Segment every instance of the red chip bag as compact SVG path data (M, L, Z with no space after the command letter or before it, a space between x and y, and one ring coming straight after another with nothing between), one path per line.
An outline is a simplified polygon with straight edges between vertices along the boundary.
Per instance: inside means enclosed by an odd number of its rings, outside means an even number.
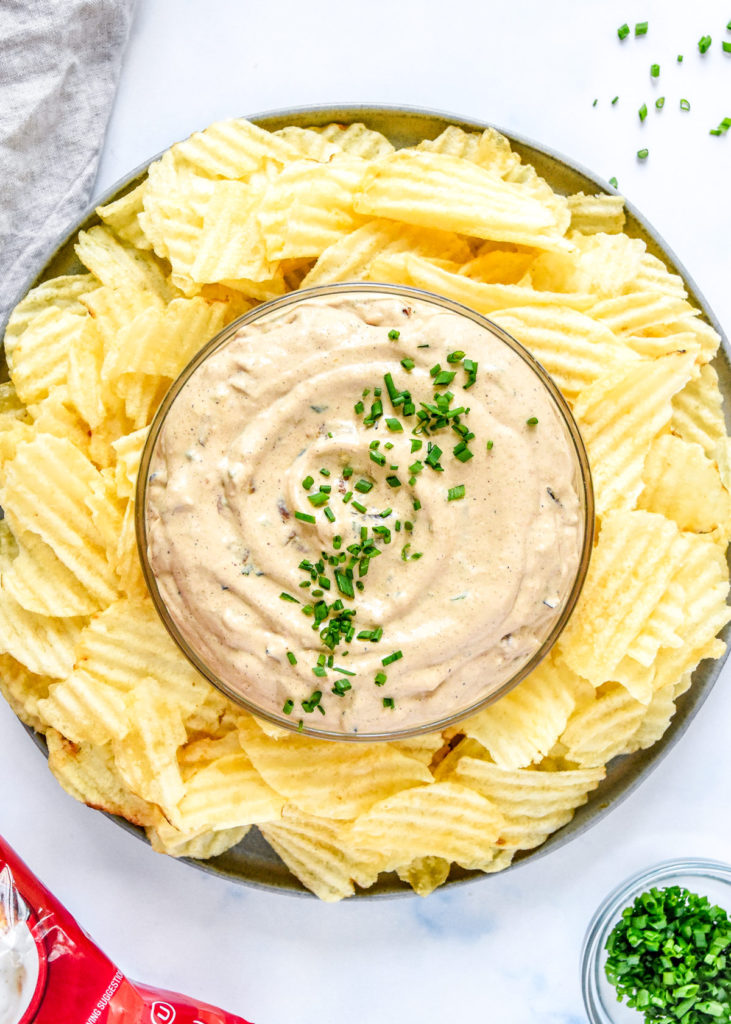
M129 981L89 938L72 916L39 881L0 837L0 1024L183 1024L250 1024L242 1018L193 999Z

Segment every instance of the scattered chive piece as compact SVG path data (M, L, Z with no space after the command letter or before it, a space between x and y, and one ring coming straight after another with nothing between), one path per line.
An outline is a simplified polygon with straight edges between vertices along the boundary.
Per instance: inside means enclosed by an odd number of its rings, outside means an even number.
M347 504L352 499L353 493L352 491L348 491L343 495L342 499L343 503Z
M398 340L400 336L400 332L396 329L391 329L388 333L389 340Z
M648 113L646 104L643 103L638 112L640 121L643 122L646 118Z
M538 424L538 418L534 416L526 420L526 424L530 426L534 426Z
M335 570L335 577L338 588L343 595L347 597L354 597L354 592L352 580L344 573L338 570Z
M297 659L294 653L290 651L288 651L286 656L290 664L293 665L297 664Z
M401 486L401 482L397 476L391 475L386 478L387 484L392 488L397 488Z
M641 36L647 34L648 28L648 22L643 22L636 23L635 28L635 37Z
M663 108L665 101L665 97L663 96L661 97L660 97L655 101L655 105L658 110Z
M418 511L422 507L420 502L419 499L414 499L413 504L412 502L414 511Z
M411 453L414 453L422 448L423 444L422 440L416 439L411 439Z
M447 363L460 363L465 356L465 352L461 350L455 350L447 355Z
M352 688L351 683L346 679L336 680L331 692L339 696L343 696L348 691Z
M332 489L331 485L327 484L329 485L320 485L319 490L321 493L330 494Z
M619 96L616 96L612 99L611 104L614 105L618 102Z
M637 155L638 159L643 160L647 158L649 154L649 151L646 147L637 151Z
M355 509L362 514L366 514L368 509L359 502L354 500L352 504Z
M329 522L334 522L336 518L331 508L327 507L324 509L324 513Z
M353 474L354 471L352 466L347 466L343 468L342 475L343 479L349 479Z
M363 402L359 400L354 406L354 411L359 415L364 412L364 406Z
M304 728L304 725L303 720L300 719L298 722L297 729L298 732L302 732Z
M676 59L678 64L683 62L683 56L682 54L678 54Z
M387 680L387 675L382 672L377 672L374 679L375 685L381 686L385 684Z
M492 440L488 440L486 446L486 447L488 451L492 450L494 443Z
M723 51L727 53L731 53L731 43L726 41L722 41L722 47Z
M326 677L327 672L324 666L317 665L312 668L313 674L320 678Z
M382 389L379 387L375 387L374 390L374 396L376 397L380 397L382 393Z
M289 715L292 711L294 707L294 703L292 699L287 699L284 704L282 709L283 713Z
M686 99L681 99L679 105L681 110L685 111L689 111L691 109L689 101Z
M386 418L386 424L390 432L403 432L403 427L399 420L395 418Z
M379 512L379 517L383 518L387 518L392 513L392 509L389 507Z
M609 179L609 184L616 189L617 187L618 189L618 183L617 179L614 176Z
M430 370L430 376L435 377L440 373L441 367L439 363L436 363Z
M448 501L460 500L465 497L466 489L464 484L461 484L448 489Z
M321 468L319 471L322 476L329 477L330 475L330 470L326 468Z
M434 386L445 386L450 385L456 375L456 371L440 371L435 377L434 382Z
M393 449L393 444L390 442L385 442L384 445L384 449L389 450Z
M712 39L710 35L703 35L698 42L698 49L701 54L705 54L710 47L712 42Z
M729 21L726 27L728 31L731 31L731 21Z
M413 368L415 364L414 360L408 357L406 357L400 361L402 366L409 372Z
M383 697L383 704L384 708L389 708L393 709L395 706L394 699L390 697Z
M592 106L595 107L597 106L598 100L595 98L593 101Z
M401 650L398 650L381 659L384 667L390 664L403 658L403 654Z
M651 77L658 78L660 74L660 68L659 64L652 64L650 69Z
M630 29L629 25L625 23L617 29L617 34L620 40L624 40L630 33Z
M325 504L326 504L329 499L328 494L323 492L318 492L308 496L308 501L315 507L320 507Z
M380 466L385 465L386 459L384 455L374 450L370 450L369 455L370 459L375 463Z
M313 486L314 480L312 476L308 475L307 477L303 479L302 484L303 488L308 490Z
M361 493L365 494L369 492L373 487L373 483L369 481L364 479L360 479L355 485L355 490Z
M296 511L295 514L295 518L301 521L309 523L314 524L316 521L314 516Z
M302 603L298 599L291 595L285 592L280 592L280 599L293 603Z

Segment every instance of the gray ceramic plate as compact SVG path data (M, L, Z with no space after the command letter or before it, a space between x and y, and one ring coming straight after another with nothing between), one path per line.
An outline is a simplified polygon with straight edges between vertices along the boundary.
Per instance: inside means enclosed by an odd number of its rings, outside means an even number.
M568 825L551 835L541 847L518 855L508 871L514 871L520 864L553 853L595 823L638 786L685 732L719 675L724 659L703 663L695 673L693 686L678 702L678 708L668 731L652 748L615 760L609 765L606 778ZM411 145L436 136L450 123L472 132L487 127L485 123L466 121L457 116L416 109L360 106L303 108L252 116L252 121L272 131L290 124L304 126L361 121L385 134L397 146ZM240 844L210 861L187 861L192 865L237 882L268 889L302 894L306 891L254 828ZM529 140L504 132L525 162L531 163L556 191L566 194L582 191L593 194L612 191L607 183L560 155ZM687 272L657 233L628 203L626 233L645 241L650 252L664 260L669 269L683 278L691 301L702 310L705 318L723 336L723 348L715 363L724 396L731 405L731 367L728 344L720 326ZM92 206L66 237L56 244L42 268L27 284L19 298L33 286L52 277L82 271L72 248L76 233L99 222ZM383 874L374 886L361 894L369 897L412 893L394 874ZM137 185L146 173L147 163L116 184L96 205L117 199ZM462 883L479 878L487 881L493 876L454 867L446 884ZM143 832L121 819L116 819L122 827L144 838ZM45 750L43 738L31 733L38 746Z

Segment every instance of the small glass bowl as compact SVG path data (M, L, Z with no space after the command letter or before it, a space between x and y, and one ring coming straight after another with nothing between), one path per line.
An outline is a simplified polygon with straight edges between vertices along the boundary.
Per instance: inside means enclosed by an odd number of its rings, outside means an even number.
M423 290L397 285L358 282L336 284L300 290L260 305L226 327L200 350L172 385L151 424L142 454L135 503L136 535L143 574L154 604L166 628L183 653L203 675L227 696L255 715L285 729L324 739L374 741L409 737L446 728L472 715L505 694L530 673L546 655L566 625L579 597L588 569L594 534L594 497L588 457L580 433L565 399L552 379L534 357L517 341L498 326L474 310L441 296ZM358 299L375 298L397 298L407 303L425 304L470 319L511 349L530 367L548 393L564 429L567 444L574 461L575 483L582 513L582 537L576 575L559 615L533 655L506 680L500 682L492 690L440 719L380 732L342 732L320 729L309 723L299 727L291 718L255 704L218 676L188 641L166 605L148 556L147 517L147 487L150 465L168 413L188 381L207 359L227 344L243 326L278 318L301 303L315 299L337 299L351 296Z
M628 1007L626 1001L618 1002L616 989L605 976L606 951L605 946L610 933L621 918L622 911L633 903L638 896L652 887L663 888L678 886L698 895L707 897L712 905L718 905L731 914L731 865L719 861L696 858L683 858L660 863L635 874L612 891L598 908L587 930L582 953L582 993L589 1024L642 1024L645 1015L642 1011Z

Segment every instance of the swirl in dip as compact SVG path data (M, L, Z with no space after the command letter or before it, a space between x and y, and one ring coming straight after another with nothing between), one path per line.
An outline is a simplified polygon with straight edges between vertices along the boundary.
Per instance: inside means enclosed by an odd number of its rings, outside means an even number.
M427 727L469 709L502 687L537 653L555 625L575 585L584 541L584 507L576 452L553 396L528 360L480 322L424 299L347 291L295 302L243 327L199 363L172 401L150 454L144 508L148 563L175 629L208 672L228 690L281 722L338 736L372 735Z

